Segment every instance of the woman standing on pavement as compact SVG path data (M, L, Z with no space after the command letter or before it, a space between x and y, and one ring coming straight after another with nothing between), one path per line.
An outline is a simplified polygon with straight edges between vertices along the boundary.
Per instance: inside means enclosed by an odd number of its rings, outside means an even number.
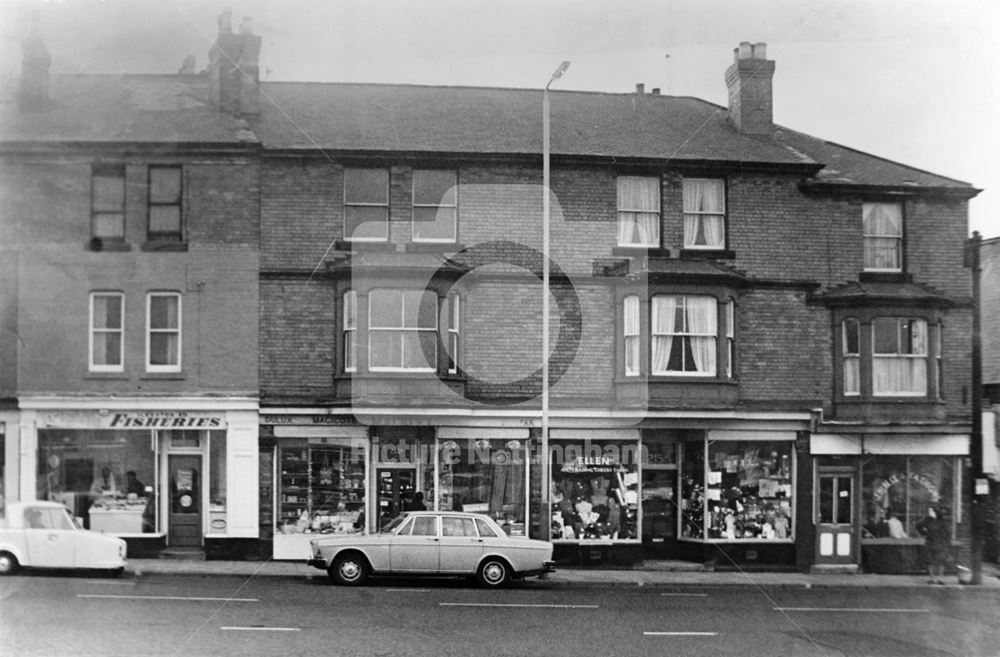
M950 525L948 521L946 508L929 506L926 518L917 524L917 529L920 534L925 537L925 556L931 583L944 584L943 576L945 567L950 556L951 545L950 540Z

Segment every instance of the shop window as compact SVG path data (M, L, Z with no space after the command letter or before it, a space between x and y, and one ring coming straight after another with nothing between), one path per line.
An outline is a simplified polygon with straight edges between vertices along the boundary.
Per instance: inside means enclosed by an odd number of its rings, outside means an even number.
M158 292L147 294L147 314L146 369L150 372L181 372L181 294L172 292Z
M91 229L92 237L105 241L112 240L125 240L125 167L121 165L92 165L92 190Z
M651 372L655 375L679 375L714 376L716 372L717 301L714 297L699 296L656 295L652 300L651 334L652 338Z
M902 251L903 227L902 206L897 203L863 203L863 214L864 266L865 271L888 272L899 272L902 268Z
M155 496L156 456L150 431L137 430L39 429L38 437L37 499L61 502L90 529L115 534L129 535L157 532L159 526Z
M458 210L457 185L457 175L456 171L432 170L418 170L413 170L413 209L412 238L414 242L455 242L457 238L457 214Z
M873 391L876 396L900 396L913 395L922 396L927 394L927 322L919 319L889 318L876 318L872 323L873 339Z
M607 539L614 540L638 540L638 493L640 452L638 441L584 441L578 442L560 441L550 445L552 505L551 510L551 535L554 540Z
M388 169L363 169L349 168L344 170L344 239L350 241L388 241L388 230L389 204L388 199L389 173Z
M511 535L524 535L526 503L525 479L527 463L524 441L520 440L448 440L441 443L438 453L439 464L438 509L482 513L492 516Z
M694 539L727 540L783 540L792 538L792 441L713 441L708 443L684 443L681 473L681 536Z
M124 327L124 295L117 292L102 292L90 294L90 315L89 370L97 372L123 372Z
M225 431L210 431L209 436L209 533L226 533L227 525L226 513L227 505L227 456L226 435Z
M151 166L149 170L148 217L148 240L153 241L182 241L182 171L180 167L170 166Z
M725 181L720 179L685 178L683 182L684 242L684 249L719 250L725 249Z
M365 496L365 451L345 442L341 445L327 444L317 445L301 443L282 445L279 454L279 528L282 533L334 533L341 534L359 531L365 526L363 515Z
M618 229L618 246L658 247L660 243L660 178L654 177L619 176L617 184Z
M863 527L863 539L920 539L917 524L926 517L928 506L937 505L946 507L951 512L951 517L956 517L957 481L957 458L949 456L902 456L881 455L872 457L862 465Z
M403 290L377 289L370 292L369 299L369 370L374 371L409 371L432 372L436 369L437 298L433 292L426 290ZM430 358L425 357L420 338L431 335L434 353Z

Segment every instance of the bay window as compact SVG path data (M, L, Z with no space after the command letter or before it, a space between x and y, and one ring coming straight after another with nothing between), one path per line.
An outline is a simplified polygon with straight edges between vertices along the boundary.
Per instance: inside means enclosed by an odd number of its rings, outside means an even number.
M659 295L652 298L651 326L651 373L655 375L673 374L678 375L715 376L716 371L717 301L712 297Z
M618 246L658 247L660 243L660 179L655 177L619 176L617 185L618 229Z
M725 182L721 179L685 178L683 182L684 238L684 249L725 249Z
M873 341L873 391L876 396L927 395L927 322L919 319L889 318L877 318L872 323Z
M848 396L855 396L860 394L860 326L858 320L852 318L847 320L843 324L843 343L842 347L843 359L843 395Z
M437 320L437 297L432 291L423 290L374 289L369 293L369 370L374 371L399 371L432 372L436 370ZM429 335L433 341L435 353L430 358L425 355L421 345L421 338Z
M355 372L357 367L356 360L357 322L357 295L355 291L351 290L344 294L343 299L343 310L344 372Z
M638 376L640 372L640 317L639 296L631 295L624 298L624 324L623 328L624 334L625 365L624 369L625 376Z

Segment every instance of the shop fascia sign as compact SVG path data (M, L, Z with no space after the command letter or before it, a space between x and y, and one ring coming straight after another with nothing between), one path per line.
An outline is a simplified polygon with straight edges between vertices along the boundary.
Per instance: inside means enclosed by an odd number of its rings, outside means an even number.
M101 410L99 411L53 411L40 414L37 423L38 428L90 428L113 429L220 429L226 427L225 414L191 411L129 411Z
M310 426L319 425L353 425L358 423L356 419L353 415L321 415L265 415L261 416L261 424L266 425L294 425L301 426L306 425Z

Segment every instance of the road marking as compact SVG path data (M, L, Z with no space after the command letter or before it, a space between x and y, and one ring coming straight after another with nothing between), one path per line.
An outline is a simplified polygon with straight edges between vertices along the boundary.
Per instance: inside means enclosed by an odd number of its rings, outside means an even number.
M301 628L285 627L258 627L252 626L248 627L232 626L223 626L219 629L226 631L301 631Z
M839 608L817 607L774 607L774 611L793 612L868 612L891 613L930 613L930 609L898 608Z
M391 592L428 592L431 590L429 589L402 588L388 588L384 591Z
M655 631L644 631L643 634L649 636L717 636L717 632L673 632L665 631L667 632Z
M706 597L709 595L706 593L661 593L660 596L681 597Z
M236 602L257 602L260 600L253 598L202 597L166 596L119 595L103 594L77 594L77 597L82 598L124 599L151 600L184 601Z
M599 605L579 605L557 604L528 604L512 603L508 604L500 603L467 603L441 602L438 606L453 606L476 607L503 607L526 608L554 608L577 609L598 609Z
M121 586L129 586L134 587L137 583L133 581L122 581L100 580L83 580L88 584L112 585Z

